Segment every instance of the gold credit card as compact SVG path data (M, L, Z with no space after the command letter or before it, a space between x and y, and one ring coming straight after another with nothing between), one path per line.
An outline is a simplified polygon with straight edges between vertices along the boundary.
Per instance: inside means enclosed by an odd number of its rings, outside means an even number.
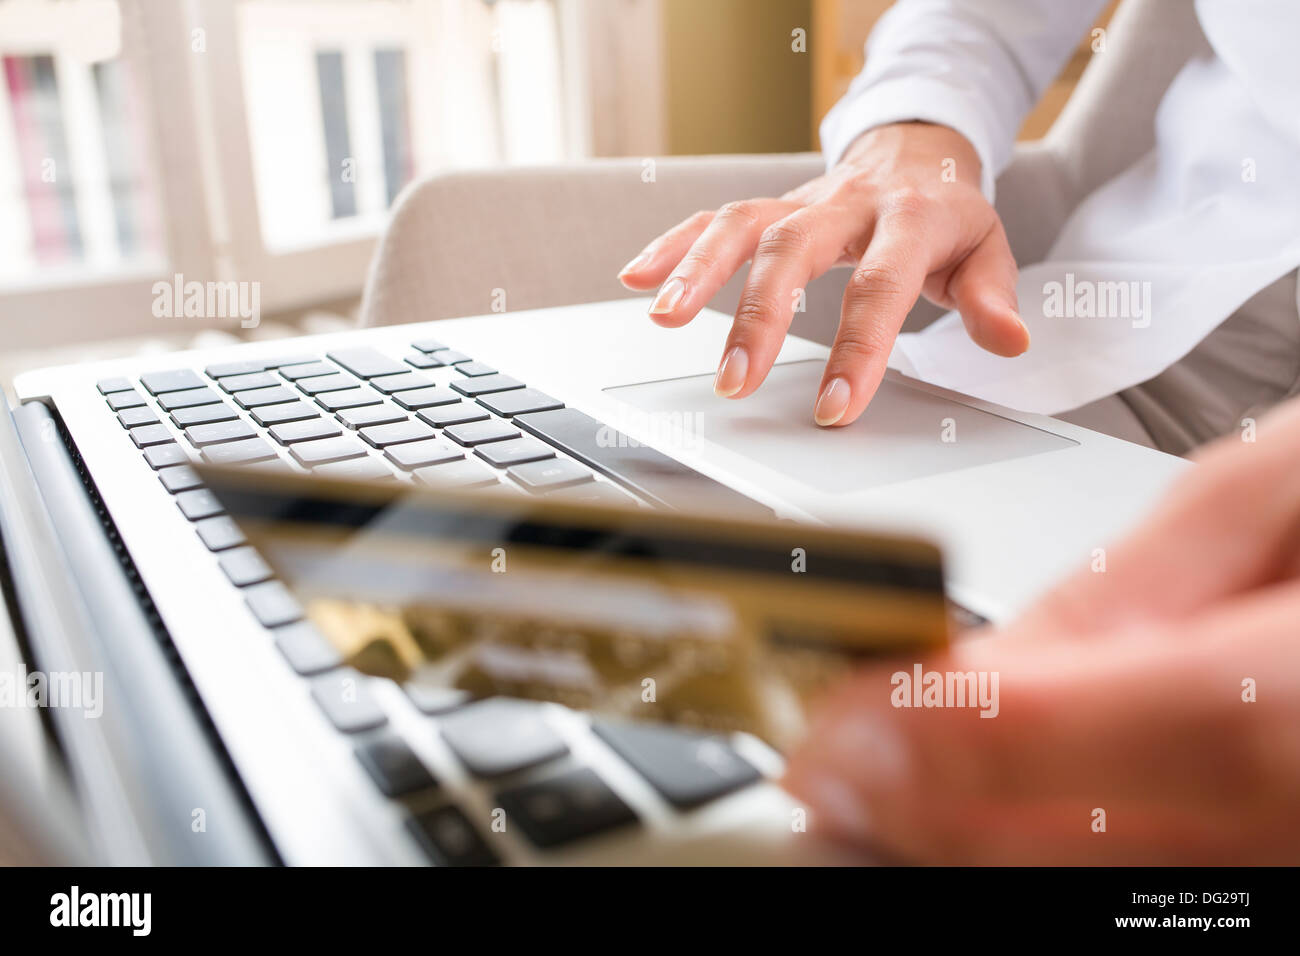
M801 732L807 700L863 658L944 644L949 634L940 552L926 541L797 523L612 505L580 504L513 492L452 492L397 482L359 482L245 468L198 465L200 475L276 573L301 601L310 620L355 669L410 685L552 701L610 716L751 733L782 749Z

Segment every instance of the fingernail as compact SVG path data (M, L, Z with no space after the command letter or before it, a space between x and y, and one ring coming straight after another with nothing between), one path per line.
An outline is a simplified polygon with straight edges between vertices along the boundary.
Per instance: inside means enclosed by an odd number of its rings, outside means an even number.
M727 352L722 361L715 377L714 390L718 396L726 398L736 394L745 384L748 368L748 359L747 354L741 346L735 346Z
M620 277L640 268L649 260L650 256L648 252L642 252L622 268L618 274Z
M1015 315L1016 319L1025 334L1025 349L1027 350L1031 342L1031 335L1026 323L1024 321L1018 314Z
M817 424L821 426L829 426L838 422L846 412L850 398L850 388L848 383L844 378L836 377L829 382L822 391L815 406L814 417Z
M869 816L863 804L862 797L841 779L817 774L800 780L799 790L808 803L813 823L839 835L864 840L871 836L872 830Z
M682 299L686 290L686 283L681 277L672 277L661 287L648 311L650 315L663 315L672 311Z

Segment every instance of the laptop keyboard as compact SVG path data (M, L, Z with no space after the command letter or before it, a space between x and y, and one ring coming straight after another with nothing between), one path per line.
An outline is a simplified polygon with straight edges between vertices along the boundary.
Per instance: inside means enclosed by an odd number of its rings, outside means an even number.
M136 382L121 376L96 383L105 402L262 625L336 731L354 737L356 757L382 798L401 802L407 810L407 828L432 862L442 865L483 865L501 862L478 825L443 795L440 784L389 723L370 685L305 618L300 606L190 467L194 459L347 477L656 506L720 501L751 514L771 514L756 503L483 362L428 338L417 340L400 359L365 346L270 361L243 361L143 373ZM537 849L553 849L639 822L636 815L591 767L573 766L567 747L535 703L498 698L473 702L461 691L411 688L409 700L419 712L437 721L441 738L471 776L490 783L498 805ZM683 811L752 784L761 776L723 737L665 728L645 728L601 722L594 731L621 758L673 807Z

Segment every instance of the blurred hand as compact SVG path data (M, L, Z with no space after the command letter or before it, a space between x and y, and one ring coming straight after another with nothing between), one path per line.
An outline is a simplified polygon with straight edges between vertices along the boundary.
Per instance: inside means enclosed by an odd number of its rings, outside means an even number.
M855 677L828 699L803 747L789 762L786 786L809 805L813 823L835 836L926 863L1037 864L1049 863L1274 864L1300 862L1300 567L1300 400L1291 401L1266 421L1253 444L1229 437L1207 451L1201 465L1131 537L1108 553L1105 573L1083 570L1002 632L960 643L940 658L924 662L925 670L999 673L999 714L988 720L969 708L895 709L890 702L892 666L875 668ZM1097 809L1105 811L1106 832L1093 832ZM1257 702L1245 701L1251 681Z
M1016 268L1001 222L980 190L980 161L968 141L950 128L922 123L902 123L872 129L858 139L835 168L778 199L762 198L729 203L716 211L701 211L656 239L620 273L621 282L635 290L659 289L649 313L663 327L686 325L746 261L752 264L715 381L715 391L724 397L743 398L759 387L776 359L803 288L838 263L856 267L844 295L840 325L815 403L814 417L819 425L848 425L863 412L878 387L899 328L920 294L944 308L958 308L974 342L998 355L1017 356L1029 346L1029 335L1017 313Z

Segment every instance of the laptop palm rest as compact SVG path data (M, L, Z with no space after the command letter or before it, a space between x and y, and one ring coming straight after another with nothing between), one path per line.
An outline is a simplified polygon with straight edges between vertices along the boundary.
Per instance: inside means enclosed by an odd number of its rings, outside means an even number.
M825 364L819 360L777 364L757 392L740 401L718 398L712 391L713 375L702 375L608 388L605 392L633 408L632 421L645 426L648 440L671 454L674 444L706 440L823 492L838 494L1069 448L1078 444L1070 439L935 395L891 375L884 381L865 414L850 427L821 429L812 422L812 410Z

